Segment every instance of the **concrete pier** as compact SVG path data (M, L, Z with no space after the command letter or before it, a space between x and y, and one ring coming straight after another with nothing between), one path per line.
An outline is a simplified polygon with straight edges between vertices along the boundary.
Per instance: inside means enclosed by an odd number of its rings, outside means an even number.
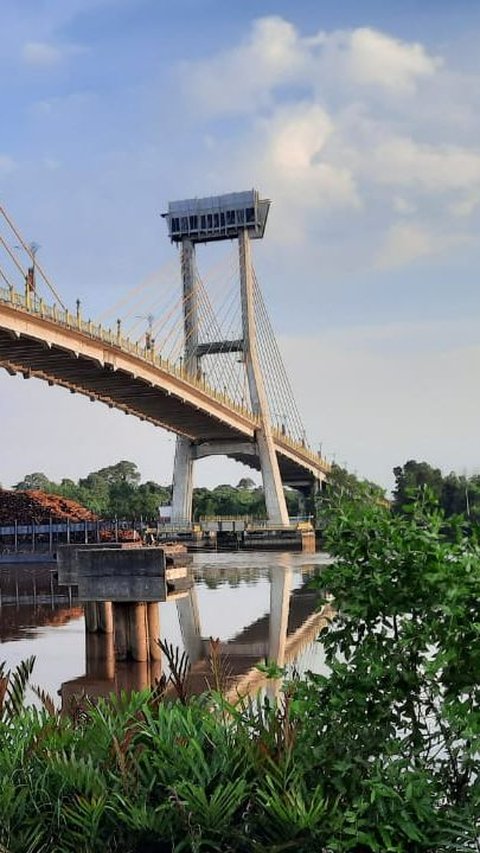
M162 660L162 654L157 642L160 638L160 619L159 604L156 602L150 602L146 604L147 610L147 624L148 632L149 654L150 660Z
M113 602L113 615L115 656L117 660L132 660L140 662L147 661L161 661L162 655L157 641L160 637L160 629L159 606L157 602Z
M87 634L113 634L116 661L132 660L138 662L161 661L161 652L157 641L160 637L160 625L159 602L167 600L168 595L178 600L188 595L193 582L185 564L190 561L185 548L136 547L131 549L76 548L62 559L62 577L75 578L79 592L79 598L85 601L85 625Z
M86 633L91 634L99 633L102 634L113 634L113 613L112 602L101 602L89 601L85 603L84 611L85 613L85 621Z

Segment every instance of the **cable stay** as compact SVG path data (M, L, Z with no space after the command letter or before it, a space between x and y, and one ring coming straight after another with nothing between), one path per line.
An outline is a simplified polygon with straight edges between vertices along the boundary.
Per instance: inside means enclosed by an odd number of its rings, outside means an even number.
M20 232L2 205L0 205L0 223L5 230L5 237L0 234L0 242L8 256L10 268L15 267L16 271L13 275L2 265L2 278L12 290L18 290L18 281L15 273L19 272L22 278L21 289L25 289L32 297L36 296L39 283L43 282L54 298L55 302L59 304L63 310L67 310L65 305L51 281L47 276L36 256L39 246L34 243L28 244L23 238ZM29 264L25 270L14 251L15 247L23 249L29 260Z

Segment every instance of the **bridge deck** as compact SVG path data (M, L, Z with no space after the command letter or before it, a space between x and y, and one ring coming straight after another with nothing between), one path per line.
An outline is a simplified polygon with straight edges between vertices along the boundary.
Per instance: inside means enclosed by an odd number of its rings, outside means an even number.
M152 423L188 437L199 444L210 442L223 442L229 445L225 454L259 470L259 461L253 446L253 452L245 452L245 442L253 444L257 420L253 413L237 405L227 397L156 355L148 353L129 341L71 315L46 306L41 302L28 306L21 295L0 289L0 365L10 373L39 378L53 385L62 386ZM283 482L303 486L314 479L323 479L330 468L328 464L307 448L275 432L275 443ZM239 440L243 442L242 449L234 447Z

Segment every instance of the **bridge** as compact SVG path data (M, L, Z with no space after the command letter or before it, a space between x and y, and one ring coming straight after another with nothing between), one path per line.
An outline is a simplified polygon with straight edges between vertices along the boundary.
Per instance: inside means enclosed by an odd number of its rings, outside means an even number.
M269 203L253 192L171 203L166 217L172 241L181 245L181 268L183 291L180 300L180 320L169 330L181 328L181 354L175 358L154 339L153 315L149 314L147 333L136 339L124 334L120 318L112 329L83 318L79 301L74 312L67 309L36 258L36 245L26 243L4 208L0 208L4 231L0 236L3 253L0 264L0 364L9 374L44 380L49 385L61 386L177 434L173 496L173 521L190 520L194 461L210 455L224 455L262 472L269 519L280 526L289 524L282 483L308 493L325 479L331 469L325 459L309 448L263 302L251 260L250 239L263 236ZM223 333L211 308L195 262L195 248L198 243L226 240L238 240L241 306L240 335L233 336ZM23 265L12 247L14 240L21 245L29 261ZM272 416L272 394L280 395L280 402ZM157 329L166 324L167 312L157 320ZM42 286L53 295L54 302L41 295ZM229 373L218 367L226 363Z

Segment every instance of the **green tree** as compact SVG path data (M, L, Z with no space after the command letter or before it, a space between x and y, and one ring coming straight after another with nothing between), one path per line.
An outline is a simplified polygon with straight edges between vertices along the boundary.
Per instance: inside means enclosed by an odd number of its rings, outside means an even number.
M108 482L96 472L92 472L85 478L79 480L79 486L83 495L83 501L85 505L94 512L101 516L109 513L110 490Z
M331 503L326 543L335 560L323 570L317 582L335 608L329 629L322 635L329 675L312 677L308 685L299 687L297 709L303 724L305 755L315 754L315 764L326 780L325 795L343 806L344 820L339 824L333 850L404 851L477 849L480 806L480 634L478 630L478 602L480 594L480 548L457 527L455 542L446 540L444 514L432 505L426 492L411 498L410 511L406 516L358 499Z
M170 488L160 485L152 481L148 481L139 485L136 491L134 506L135 511L134 515L146 518L153 519L158 516L158 507L171 504L171 492Z
M255 489L256 485L254 481L250 478L246 477L247 478L241 478L236 487L239 490L246 490L251 491Z
M51 491L55 484L51 482L43 472L34 472L24 476L23 480L14 485L14 490L38 490L47 492Z
M393 506L395 510L401 510L413 503L415 499L415 494L419 487L428 487L439 502L441 500L443 485L443 477L440 469L434 468L424 461L420 462L413 460L409 460L402 466L398 466L393 469L395 479L394 500Z
M98 470L95 474L110 485L121 483L126 483L133 486L137 486L140 481L141 476L136 464L130 461L123 460L115 464Z

